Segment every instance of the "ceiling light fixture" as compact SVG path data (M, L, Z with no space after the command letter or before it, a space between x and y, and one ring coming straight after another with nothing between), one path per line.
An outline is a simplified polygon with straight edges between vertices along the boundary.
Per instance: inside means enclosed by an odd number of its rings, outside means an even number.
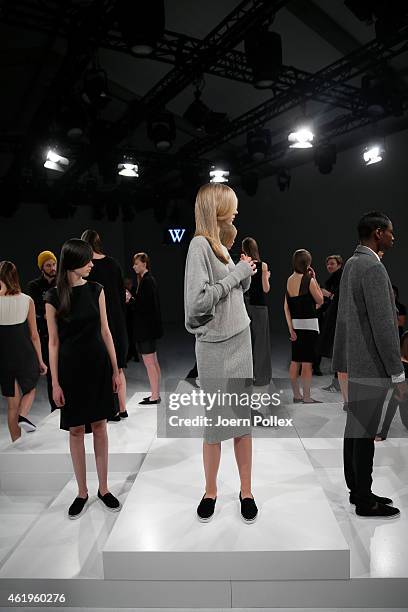
M139 170L138 165L133 157L129 156L124 156L122 162L118 162L118 174L125 177L131 178L135 178L139 177L138 170Z
M215 166L212 166L212 167L209 174L211 183L228 183L229 171L220 168Z
M54 149L49 149L47 153L45 162L44 163L44 167L48 169L63 173L69 164L68 158L62 156Z

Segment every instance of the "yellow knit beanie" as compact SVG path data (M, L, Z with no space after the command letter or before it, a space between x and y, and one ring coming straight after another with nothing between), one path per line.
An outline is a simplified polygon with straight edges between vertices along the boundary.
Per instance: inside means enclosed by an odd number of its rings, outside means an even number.
M39 269L42 270L42 268L45 262L50 259L56 262L57 262L57 259L55 255L51 251L45 250L47 251L42 251L38 256L38 261L37 259Z

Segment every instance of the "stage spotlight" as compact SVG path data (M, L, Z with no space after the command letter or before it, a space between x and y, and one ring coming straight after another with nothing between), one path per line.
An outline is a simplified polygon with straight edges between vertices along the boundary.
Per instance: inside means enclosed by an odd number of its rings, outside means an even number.
M270 130L266 129L258 129L253 131L252 131L247 134L247 145L249 154L252 160L259 162L265 160L270 150L271 144L271 137Z
M153 51L156 45L157 41L163 37L165 25L165 21L164 0L151 0L141 3L134 0L118 0L116 5L118 18L118 24L124 39L134 54L140 56L149 56Z
M245 52L248 64L252 70L253 76L253 83L255 87L261 89L271 87L275 81L277 73L282 69L282 44L280 35L269 31L263 27L252 30L245 38Z
M228 183L229 171L222 169L218 166L212 166L210 172L209 171L210 181L212 183Z
M54 149L49 149L47 153L45 162L44 163L44 167L48 169L63 173L69 164L68 158L62 156Z
M89 105L99 108L104 108L110 100L108 91L107 74L103 69L97 67L93 67L85 73L83 86L82 99Z
M130 178L135 178L139 177L138 170L138 166L135 160L132 156L124 156L122 162L118 162L118 174Z
M313 144L314 134L309 126L304 125L292 132L288 136L288 140L290 143L289 148L301 149L312 148Z
M315 153L315 163L318 167L320 173L325 174L329 174L332 170L336 162L337 158L336 147L334 144L327 144L322 144L317 147Z
M361 85L362 91L362 95L366 101L369 114L373 116L383 115L386 111L388 102L387 89L385 81L379 77L370 75L366 75L362 77Z
M288 170L286 169L282 169L278 172L277 177L277 184L280 191L283 192L289 190L291 181L291 176Z
M183 118L186 120L198 130L204 130L205 126L206 118L210 110L201 100L201 91L197 88L194 93L194 100L183 114Z
M149 121L147 130L148 136L154 143L157 150L160 151L166 151L170 149L176 136L176 131L174 117L169 113L162 113Z
M373 144L366 147L363 153L363 158L366 166L367 166L381 162L383 160L384 152L384 147L379 144Z

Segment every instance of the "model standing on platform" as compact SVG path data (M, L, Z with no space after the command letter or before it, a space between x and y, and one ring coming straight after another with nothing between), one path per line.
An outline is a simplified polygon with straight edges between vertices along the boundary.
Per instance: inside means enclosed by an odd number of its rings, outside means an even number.
M119 404L119 413L109 420L119 421L128 416L126 408L126 379L122 368L126 368L128 347L126 320L126 292L121 268L115 259L104 254L99 234L95 230L89 229L82 233L81 239L90 244L93 250L92 269L88 279L98 283L103 286L104 290L109 328L111 332L115 348L117 363L119 369L121 382L118 394Z
M53 252L46 250L39 253L37 260L38 267L41 272L41 276L29 282L27 289L28 293L34 301L35 306L37 326L41 344L42 355L44 362L47 366L47 389L49 402L51 407L51 411L55 410L56 406L52 397L52 387L51 372L49 366L48 345L49 341L47 324L45 318L45 308L44 295L50 288L55 287L57 271L57 259Z
M292 259L294 271L292 275L288 278L284 304L284 310L292 344L292 357L289 372L293 393L293 403L320 403L310 397L310 392L312 373L312 365L315 359L319 330L316 307L323 303L323 294L316 280L315 271L311 268L312 256L306 249L299 249L294 254ZM303 388L303 396L301 393L298 380L300 372Z
M86 280L93 266L92 260L93 252L89 244L79 239L70 239L63 245L56 287L46 293L46 316L49 334L49 350L54 402L61 409L60 428L69 431L71 457L78 486L78 495L68 510L68 517L75 520L82 514L89 499L86 478L86 460L84 442L85 431L92 431L99 486L98 497L109 511L120 511L120 502L109 492L107 480L108 464L108 444L106 420L115 413L113 393L119 390L121 378L117 364L114 346L107 319L104 290L100 284Z
M257 243L253 237L247 237L242 242L242 252L251 257L256 263L257 274L255 274L251 282L251 286L245 295L245 300L248 313L251 320L251 333L253 358L254 380L254 385L259 386L269 385L272 376L270 335L268 307L266 303L265 295L270 291L270 286L269 282L270 274L267 264L261 260Z
M8 425L11 438L13 442L21 436L21 429L28 432L36 430L35 426L27 417L35 396L35 389L40 373L44 375L47 371L47 367L43 361L39 336L36 323L35 305L31 297L22 293L16 268L12 262L2 261L0 265L0 386L2 394L7 398L8 410Z
M151 389L151 394L143 399L139 404L160 404L160 387L161 371L157 356L156 341L163 333L159 296L156 282L150 271L150 260L147 254L141 252L135 254L133 258L133 268L137 277L137 286L134 292L134 299L132 303L133 315L133 331L137 349L141 355L146 368Z
M356 514L365 517L391 518L399 515L399 510L391 505L391 498L377 496L371 491L374 454L374 440L377 433L386 396L391 383L395 384L398 390L395 400L406 401L408 393L404 369L401 361L395 301L392 287L386 268L381 262L378 253L390 249L394 241L392 222L384 213L374 211L362 216L358 225L359 244L354 254L345 264L340 285L339 303L333 354L333 371L348 373L348 402L347 419L344 436L344 470L350 503L356 505Z
M237 199L233 190L224 184L208 184L201 187L197 195L195 206L196 232L188 251L185 274L185 322L187 330L195 335L198 373L202 390L206 393L243 391L248 381L252 382L253 372L249 319L245 307L243 293L249 288L251 276L256 272L256 265L249 256L242 255L242 260L235 266L230 258L227 249L220 243L219 226L222 222L232 223L237 213ZM197 509L198 520L207 522L213 517L217 496L217 476L221 454L221 440L234 438L234 449L241 482L240 500L242 518L247 522L254 522L258 511L251 491L252 443L249 406L228 408L226 400L213 408L210 414L213 424L204 428L203 457L206 485L205 493ZM236 424L215 426L219 417L238 416L239 408L244 418Z

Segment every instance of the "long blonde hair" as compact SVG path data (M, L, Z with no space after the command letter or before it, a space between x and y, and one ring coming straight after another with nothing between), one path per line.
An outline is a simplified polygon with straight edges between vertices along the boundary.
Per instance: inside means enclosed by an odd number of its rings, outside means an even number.
M195 205L195 215L196 227L195 236L204 236L208 241L214 253L218 259L224 263L228 263L229 259L224 253L219 234L219 224L227 219L231 217L236 208L237 199L235 193L231 188L224 184L218 183L208 183L200 188L197 194Z
M235 226L231 224L225 222L221 222L219 226L219 233L221 244L225 246L229 251L229 245L233 244L237 235L237 230Z

